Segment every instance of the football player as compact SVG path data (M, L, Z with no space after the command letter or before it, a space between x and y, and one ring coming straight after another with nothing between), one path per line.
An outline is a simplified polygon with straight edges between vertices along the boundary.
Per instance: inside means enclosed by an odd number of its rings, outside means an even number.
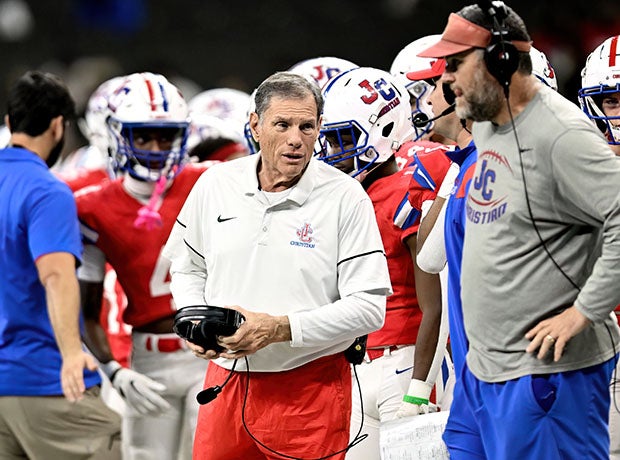
M190 100L188 104L191 119L187 145L188 155L191 161L201 162L206 161L228 161L249 154L249 150L245 144L244 128L250 104L250 95L242 91L229 88L217 88L204 91Z
M86 344L101 364L101 368L125 400L127 406L123 419L123 452L128 459L176 459L183 440L181 432L194 432L198 407L195 396L201 389L206 362L196 359L172 329L175 307L169 288L169 261L160 254L177 215L187 195L204 168L185 164L187 135L189 126L187 105L177 88L161 75L149 73L138 73L127 76L108 99L110 114L107 120L111 141L110 147L114 166L122 175L113 181L85 189L75 194L84 242L84 262L78 273L86 322ZM98 323L106 260L114 269L127 297L127 306L122 319L132 327L132 350L129 370L114 360L105 336Z
M620 36L616 35L608 38L601 44L588 56L585 66L582 71L582 86L578 93L580 105L586 114L594 121L605 136L612 149L618 156L620 153Z
M441 315L441 300L439 278L420 271L415 263L416 239L419 213L410 206L407 199L407 191L412 172L411 168L400 169L395 158L396 151L417 135L411 123L411 112L408 93L390 74L378 69L363 67L341 74L328 85L324 91L325 103L321 132L327 143L327 151L320 159L357 178L371 198L385 249L392 286L394 292L387 300L387 311L384 327L368 336L366 358L357 371L362 391L364 414L360 412L359 394L354 389L351 434L352 440L362 417L364 421L363 432L370 436L360 447L353 447L347 454L347 459L376 459L380 457L379 436L380 423L396 418L404 398L413 403L418 413L428 412L430 407L429 399L438 374L438 366L432 367L436 354L442 355L445 344L438 344Z
M108 98L114 91L125 80L125 76L118 76L101 83L89 97L83 118L78 119L78 124L80 129L89 142L86 146L80 148L68 156L59 166L51 169L57 176L67 183L74 193L83 188L109 181L115 177L116 172L111 169L109 153L109 138L107 126L107 119L110 114L108 106ZM131 328L123 322L122 317L127 301L113 269L107 264L106 269L103 298L100 321L106 333L114 359L127 368L131 344ZM115 397L113 407L122 413L123 406L117 406ZM109 404L106 391L104 397Z
M608 38L595 49L587 58L585 66L582 71L582 86L578 93L579 102L585 113L594 121L605 136L611 148L616 155L620 156L620 34ZM617 376L620 364L617 364L610 388L611 392L611 402L609 422L610 440L610 460L620 460L620 390ZM620 305L616 310L616 316L620 311Z
M358 65L350 61L340 58L329 56L324 56L304 60L293 65L288 71L304 76L307 79L315 83L323 90L330 81L340 74L347 71L358 67Z
M400 149L397 153L397 160L401 168L412 164L415 154L431 154L436 151L441 155L445 152L453 149L452 141L446 139L439 134L433 131L434 116L428 101L429 96L435 87L436 81L442 73L445 66L445 61L441 59L421 58L416 54L438 40L439 35L428 35L413 41L403 48L396 56L390 68L390 72L399 83L406 88L409 94L412 114L412 123L416 132L414 140L405 148ZM408 78L409 73L412 77Z

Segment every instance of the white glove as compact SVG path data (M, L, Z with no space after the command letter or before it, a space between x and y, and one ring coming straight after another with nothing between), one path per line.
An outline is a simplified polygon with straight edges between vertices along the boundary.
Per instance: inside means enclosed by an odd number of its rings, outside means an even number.
M437 406L434 404L429 402L429 397L432 389L432 385L417 379L412 379L407 392L403 397L403 401L395 415L396 418L400 418L419 415L437 411Z
M113 386L120 394L128 405L143 415L151 414L155 415L170 409L170 404L160 394L166 390L165 385L157 382L144 375L130 369L122 367L117 361L111 361L100 366L100 367L110 380Z
M454 183L459 172L461 167L456 163L452 162L447 172L437 193L437 196L446 200L451 193L454 187Z

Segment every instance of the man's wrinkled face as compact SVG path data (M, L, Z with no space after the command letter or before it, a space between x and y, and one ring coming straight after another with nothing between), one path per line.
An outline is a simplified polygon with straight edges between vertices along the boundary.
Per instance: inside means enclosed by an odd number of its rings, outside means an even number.
M280 182L296 181L301 176L313 154L314 147L319 131L319 124L316 102L312 94L304 98L286 99L274 96L259 120L257 113L252 113L250 123L257 140L260 144L262 165L266 173Z

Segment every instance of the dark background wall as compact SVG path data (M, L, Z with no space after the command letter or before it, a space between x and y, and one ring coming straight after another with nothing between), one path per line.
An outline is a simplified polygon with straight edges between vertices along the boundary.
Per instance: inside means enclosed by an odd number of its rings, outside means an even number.
M61 74L68 81L80 107L97 84L114 75L145 70L157 71L177 80L188 96L197 91L221 86L234 87L249 92L275 70L284 70L303 59L324 55L342 57L363 66L372 66L387 70L399 50L416 38L442 31L449 13L472 2L452 0L315 0L308 2L285 0L244 1L148 0L0 0L0 107L4 108L6 87L18 75L29 68L41 68ZM608 36L620 33L620 0L579 1L575 0L515 0L508 2L524 19L537 47L547 54L557 73L561 92L574 101L579 82L579 74L588 53ZM28 14L19 15L20 8Z

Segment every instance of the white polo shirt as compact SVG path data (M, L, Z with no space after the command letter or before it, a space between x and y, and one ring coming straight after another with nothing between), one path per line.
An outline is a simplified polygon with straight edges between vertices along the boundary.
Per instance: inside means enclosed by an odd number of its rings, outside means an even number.
M386 306L360 302L336 302L352 294L369 291L387 296L392 293L387 264L371 201L359 183L335 168L313 158L299 182L286 193L272 195L270 200L259 188L256 171L260 155L253 155L210 167L198 180L180 213L163 254L172 260L172 293L178 307L207 304L216 306L239 305L248 310L276 315L288 315L292 333L292 342L270 344L249 357L251 371L278 371L291 369L347 348L354 338L382 327ZM230 369L233 361L220 358L215 362ZM243 363L239 362L236 369L244 369Z

